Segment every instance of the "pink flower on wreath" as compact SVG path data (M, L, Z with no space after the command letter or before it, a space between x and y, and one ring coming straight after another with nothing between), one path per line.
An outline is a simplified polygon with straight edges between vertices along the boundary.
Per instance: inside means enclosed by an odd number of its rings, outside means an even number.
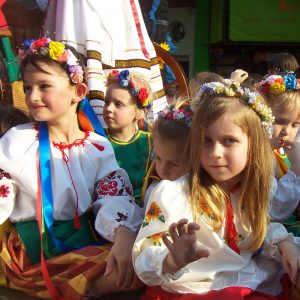
M98 195L105 195L114 196L118 194L118 183L119 182L106 179L102 179L104 180L100 180L98 184Z
M0 197L5 198L9 195L10 191L8 186L4 185L1 185L0 188Z

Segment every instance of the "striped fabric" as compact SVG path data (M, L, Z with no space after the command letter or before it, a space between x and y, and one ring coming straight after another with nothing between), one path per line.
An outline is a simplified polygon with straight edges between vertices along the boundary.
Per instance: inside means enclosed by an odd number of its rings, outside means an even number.
M63 254L47 260L47 267L53 283L64 299L70 299L75 300L84 299L88 291L89 282L103 275L106 267L106 261L111 245L110 243L103 246L90 246L71 252ZM0 270L2 277L5 276L6 280L5 286L22 292L30 296L46 299L50 299L50 296L45 285L41 271L40 264L32 265L16 230L14 228L11 233L4 234L0 248L0 263L4 268Z

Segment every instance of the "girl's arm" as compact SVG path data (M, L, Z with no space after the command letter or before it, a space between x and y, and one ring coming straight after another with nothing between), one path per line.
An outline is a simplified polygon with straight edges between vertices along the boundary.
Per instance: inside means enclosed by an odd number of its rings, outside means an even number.
M277 188L271 200L270 211L270 215L273 220L278 221L282 221L287 219L294 211L297 207L300 200L300 176L296 176L295 172L289 171L288 173L281 177L277 184Z
M116 274L115 282L117 286L124 288L128 288L133 286L136 280L132 262L132 249L137 231L142 221L142 210L135 204L135 200L132 194L132 188L127 173L122 169L118 169L98 181L96 185L96 199L93 205L94 214L96 214L95 227L99 234L106 239L113 242L107 261L105 276L112 274Z

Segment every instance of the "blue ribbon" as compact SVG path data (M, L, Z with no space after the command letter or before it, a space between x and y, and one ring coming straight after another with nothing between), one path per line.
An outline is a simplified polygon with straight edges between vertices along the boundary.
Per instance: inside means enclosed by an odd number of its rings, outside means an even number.
M80 106L80 110L82 110L90 121L95 132L100 135L104 137L106 137L105 131L104 130L98 118L90 104L86 97L81 101Z
M155 15L158 8L160 4L161 0L154 0L150 11L149 12L148 17L149 15L149 19L153 24L152 35L155 36L156 32L156 20Z
M42 195L42 204L44 223L51 239L56 248L63 252L66 252L74 250L79 249L86 246L71 246L64 243L57 239L54 234L53 227L53 203L52 184L51 177L50 154L50 148L48 127L46 122L40 122L39 129L38 140L39 138L40 170L40 176ZM90 244L93 245L102 245L108 242L103 239L98 242Z

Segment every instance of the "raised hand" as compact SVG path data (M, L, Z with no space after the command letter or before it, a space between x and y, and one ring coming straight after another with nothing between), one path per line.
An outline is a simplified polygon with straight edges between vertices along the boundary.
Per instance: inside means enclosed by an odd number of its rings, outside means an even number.
M230 79L236 82L242 83L242 82L248 78L248 73L245 71L241 69L237 69L231 73Z
M163 273L174 273L176 272L188 264L192 262L208 256L209 254L208 250L200 247L197 243L196 231L200 229L199 225L195 223L188 223L188 219L182 219L175 223L171 224L169 228L169 232L171 240L165 235L163 237L163 241L168 249L169 253L165 259L163 263Z

